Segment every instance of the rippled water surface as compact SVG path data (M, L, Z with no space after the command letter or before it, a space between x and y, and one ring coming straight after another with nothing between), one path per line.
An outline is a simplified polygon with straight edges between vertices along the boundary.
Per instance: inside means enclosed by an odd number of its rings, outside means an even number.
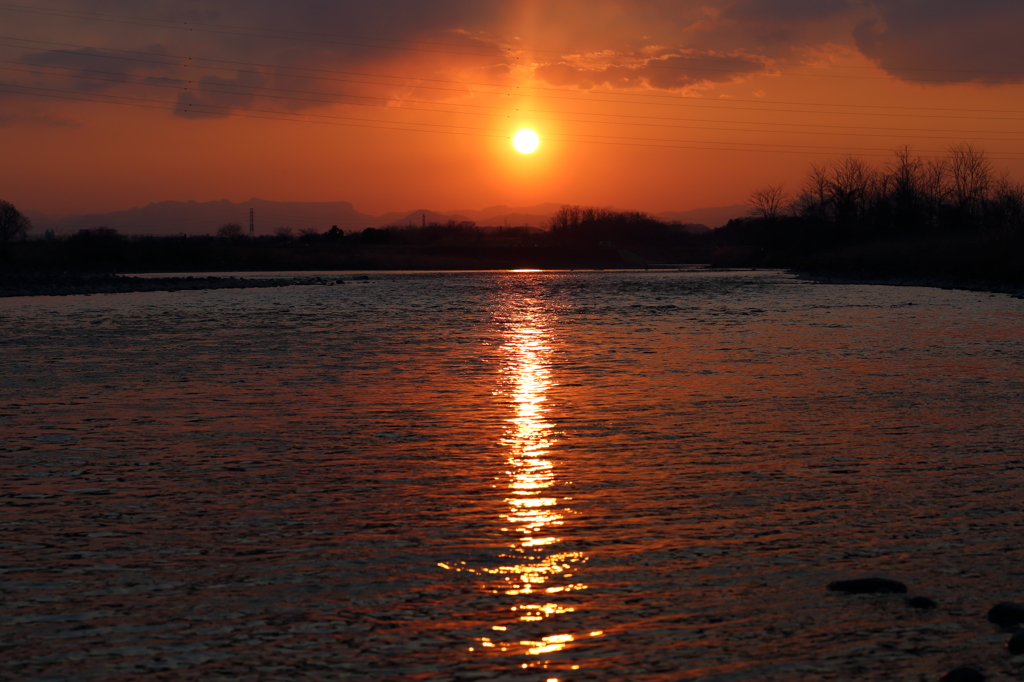
M1010 658L983 614L998 600L1024 601L1024 302L1006 296L919 288L813 285L779 273L379 273L347 285L0 300L0 591L0 678L31 680L681 680L932 680L956 665L976 665L995 680L1019 679L1024 661ZM895 577L940 606L916 611L899 595L842 596L824 589L831 580L867 575Z

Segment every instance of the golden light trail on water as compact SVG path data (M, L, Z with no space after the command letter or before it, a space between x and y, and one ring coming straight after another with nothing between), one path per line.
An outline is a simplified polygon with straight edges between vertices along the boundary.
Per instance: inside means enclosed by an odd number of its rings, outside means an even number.
M492 578L484 587L493 594L512 598L507 619L492 627L492 636L479 638L469 651L496 652L531 657L522 667L579 669L578 665L550 659L550 655L564 650L582 637L602 636L600 630L575 634L556 627L555 618L576 612L570 595L588 587L574 575L587 558L583 552L565 550L559 532L571 511L563 504L569 499L558 495L559 479L549 451L556 440L553 433L554 426L545 415L546 395L552 384L550 367L551 341L542 312L535 305L517 305L510 315L502 349L506 356L503 373L506 393L514 410L501 442L507 449L506 492L501 531L511 538L507 550L500 555L501 565L493 568L472 569L460 567L454 570L469 570Z
M574 611L574 607L551 602L551 595L587 588L581 583L569 582L573 565L585 561L582 553L557 551L560 541L557 532L565 522L565 510L553 492L557 482L553 464L547 457L554 441L551 432L554 426L545 419L546 394L551 384L549 364L550 340L537 311L530 310L525 317L508 328L504 348L509 358L506 366L512 386L511 398L515 411L503 442L508 448L508 495L505 500L509 509L503 518L509 525L502 529L514 538L505 557L515 561L492 571L504 578L504 594L524 598L511 609L521 623L538 623L553 616ZM528 655L537 656L560 651L576 639L573 634L557 632L518 640Z

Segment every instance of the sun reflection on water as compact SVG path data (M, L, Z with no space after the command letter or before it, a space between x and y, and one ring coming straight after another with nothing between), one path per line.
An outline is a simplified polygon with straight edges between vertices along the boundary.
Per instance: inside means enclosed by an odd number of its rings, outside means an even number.
M502 530L510 540L505 552L499 555L500 566L476 569L462 568L489 577L486 590L509 599L507 617L486 637L480 637L470 651L496 652L527 657L523 667L579 669L577 665L551 660L551 655L563 651L581 638L599 636L601 632L572 633L568 623L558 623L558 617L576 612L573 595L588 587L574 575L587 558L581 551L568 551L559 532L572 512L566 505L570 498L558 494L561 481L549 456L555 440L554 426L545 415L546 395L551 385L550 367L551 339L542 314L528 307L510 315L504 335L503 393L507 394L514 411L501 443L507 448L506 491Z

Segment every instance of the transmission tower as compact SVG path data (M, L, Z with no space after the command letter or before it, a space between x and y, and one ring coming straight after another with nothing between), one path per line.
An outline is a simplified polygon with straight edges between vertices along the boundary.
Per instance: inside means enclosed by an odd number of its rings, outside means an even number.
M250 207L249 212L249 237L256 237L256 222L253 218L252 210Z

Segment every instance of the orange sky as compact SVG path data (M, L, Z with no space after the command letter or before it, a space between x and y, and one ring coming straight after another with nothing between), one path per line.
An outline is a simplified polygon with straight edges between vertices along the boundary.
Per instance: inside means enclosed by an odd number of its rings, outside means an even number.
M888 151L905 142L926 157L966 139L986 149L996 165L1024 181L1024 47L1015 32L1024 22L1024 7L1016 0L918 0L560 1L387 0L371 3L306 0L288 2L215 0L203 1L52 0L44 4L0 4L0 138L6 163L0 165L0 197L25 210L56 214L112 211L164 200L350 201L364 214L427 207L440 210L559 202L659 211L742 203L758 186L782 182L795 193L809 164L853 153L884 164ZM541 135L541 148L529 157L513 151L510 137L523 126Z

